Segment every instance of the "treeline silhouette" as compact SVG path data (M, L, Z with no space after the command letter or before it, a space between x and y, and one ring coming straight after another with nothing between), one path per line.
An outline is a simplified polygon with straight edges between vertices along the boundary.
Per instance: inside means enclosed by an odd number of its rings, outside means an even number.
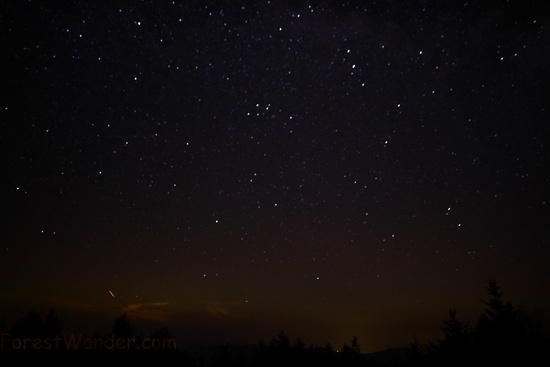
M1 358L15 357L18 362L30 361L43 363L49 360L53 362L100 362L112 359L141 364L156 363L179 366L226 367L313 366L360 366L369 367L464 366L479 365L492 366L505 365L509 366L548 365L549 339L548 332L541 317L527 313L502 298L503 293L495 279L490 279L486 288L488 297L483 303L484 309L472 325L470 321L463 321L458 318L456 309L449 309L447 318L441 326L442 336L423 344L414 338L408 346L378 353L363 354L355 335L337 351L329 342L325 346L307 345L301 339L291 340L284 330L267 342L259 340L256 345L246 347L227 344L219 345L211 355L195 354L179 348L171 331L166 326L146 336L136 331L125 313L116 318L109 333L102 335L98 333L90 336L63 336L62 324L52 308L43 318L37 311L32 311L8 329L5 316L0 322L0 331L2 338Z
M504 365L508 366L549 365L549 359L548 354L550 345L548 331L540 315L528 315L524 309L513 306L511 302L502 300L503 293L495 279L490 279L486 288L488 295L486 300L481 300L484 306L484 311L478 317L473 326L470 321L463 321L458 318L456 309L449 308L448 319L443 322L441 329L443 336L425 344L419 343L415 340L408 346L404 366L467 366L476 365L495 366Z

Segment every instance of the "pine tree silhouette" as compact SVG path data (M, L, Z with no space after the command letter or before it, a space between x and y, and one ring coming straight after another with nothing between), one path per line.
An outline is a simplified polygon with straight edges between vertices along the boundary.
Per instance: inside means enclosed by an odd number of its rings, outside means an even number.
M542 320L530 316L523 311L513 306L511 302L503 300L503 293L495 279L489 279L486 289L488 298L481 300L484 307L483 312L479 316L474 328L470 328L469 322L463 322L458 319L456 309L450 308L449 313L449 318L443 322L441 329L443 333L443 338L436 338L435 342L430 342L426 345L419 344L416 339L409 345L403 366L469 366L478 364L491 366L496 365L531 365L548 364L549 360L547 352L550 348L550 342L547 330Z

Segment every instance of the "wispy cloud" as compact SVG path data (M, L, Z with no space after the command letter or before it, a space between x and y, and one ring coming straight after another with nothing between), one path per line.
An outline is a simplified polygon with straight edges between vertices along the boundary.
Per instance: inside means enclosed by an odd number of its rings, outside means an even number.
M122 307L122 311L130 317L158 321L166 321L169 317L169 313L166 309L170 302L152 302L154 303L130 304Z
M239 318L243 316L242 303L235 301L203 301L203 305L204 305L207 312L212 315L225 318Z

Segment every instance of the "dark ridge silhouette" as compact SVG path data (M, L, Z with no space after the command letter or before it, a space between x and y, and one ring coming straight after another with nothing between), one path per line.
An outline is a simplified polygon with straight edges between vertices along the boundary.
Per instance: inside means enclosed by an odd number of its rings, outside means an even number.
M227 367L318 366L360 367L457 366L484 365L489 366L504 365L519 366L548 364L549 337L544 324L539 318L531 316L502 298L503 293L495 280L490 278L487 288L488 298L481 301L485 308L473 325L459 319L457 309L448 309L448 317L441 325L442 335L425 344L420 343L414 338L408 347L391 349L375 353L362 354L359 342L355 336L337 352L329 342L324 346L308 345L299 338L292 340L283 329L268 342L261 340L250 346L219 345L209 352L205 349L200 352L179 349L169 328L163 327L146 336L137 333L126 314L117 317L107 334L75 337L63 336L63 326L53 309L49 310L44 318L36 310L32 310L9 329L5 316L0 321L0 331L2 335L2 348L0 356L7 359L12 357L20 363L45 363L49 362L90 363L122 361L126 364L158 364L180 366Z

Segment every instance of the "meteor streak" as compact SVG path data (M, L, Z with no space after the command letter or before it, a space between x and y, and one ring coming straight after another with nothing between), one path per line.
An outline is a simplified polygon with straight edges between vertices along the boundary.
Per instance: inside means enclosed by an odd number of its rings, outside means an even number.
M110 295L114 298L115 298L115 296L111 290L109 290Z

